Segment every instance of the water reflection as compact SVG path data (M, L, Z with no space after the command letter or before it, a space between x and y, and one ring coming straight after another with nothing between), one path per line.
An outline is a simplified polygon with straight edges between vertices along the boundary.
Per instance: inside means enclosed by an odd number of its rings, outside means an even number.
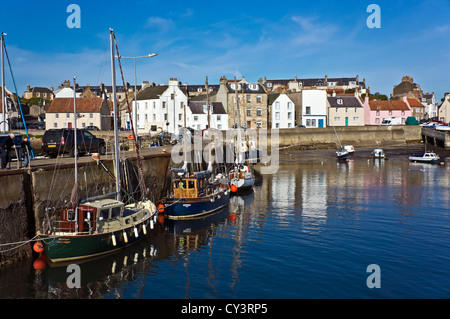
M290 299L299 296L298 291L316 278L315 286L320 286L320 280L333 281L325 275L340 272L330 261L343 254L341 268L345 265L344 260L357 262L362 259L371 262L388 258L407 259L422 253L413 249L418 245L437 250L429 234L438 234L442 237L449 236L439 219L449 213L441 208L450 205L450 180L449 167L392 160L375 160L369 159L344 162L331 161L281 165L276 175L263 175L254 190L241 196L231 196L229 207L203 218L185 221L168 221L157 225L154 235L120 252L97 259L81 261L81 289L68 289L66 282L69 275L66 271L67 264L48 264L45 268L33 269L32 265L23 265L8 272L0 271L0 298L204 298L267 297L280 294ZM279 287L278 271L285 273L302 272L306 276L299 276ZM424 218L435 218L435 223L426 225L427 232L422 230ZM343 286L336 285L336 291L330 298L341 297ZM344 279L351 276L348 271L341 279L345 285L349 285ZM310 269L325 269L320 275ZM362 280L351 278L351 285ZM421 234L420 240L412 236L416 233ZM283 263L288 255L292 262ZM355 256L367 252L369 256ZM402 245L415 244L407 247Z

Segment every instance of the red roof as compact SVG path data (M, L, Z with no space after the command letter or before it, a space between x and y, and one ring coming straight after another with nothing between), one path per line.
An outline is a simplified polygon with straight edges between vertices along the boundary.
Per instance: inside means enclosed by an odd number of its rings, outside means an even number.
M409 111L408 105L402 100L379 100L375 101L369 101L369 106L371 110L375 111L379 110L381 111L385 111L402 110Z
M421 102L415 99L408 99L410 98L407 99L410 106L413 107L423 107L423 104L419 103Z
M76 98L76 107L78 113L100 113L102 105L104 100L101 98ZM49 113L66 113L74 111L74 98L55 98L50 104L46 112ZM110 101L106 101L110 111L112 111L112 104Z

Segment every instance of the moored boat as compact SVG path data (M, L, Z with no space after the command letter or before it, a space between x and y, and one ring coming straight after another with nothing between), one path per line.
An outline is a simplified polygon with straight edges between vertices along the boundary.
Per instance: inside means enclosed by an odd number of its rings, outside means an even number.
M185 169L176 169L172 168L172 172L177 174L172 180L172 191L171 195L163 199L158 206L159 212L164 214L168 219L184 219L197 218L214 212L227 206L230 198L230 192L228 182L219 174L215 177L210 170L201 171L190 174Z
M437 162L440 158L436 153L429 151L427 151L421 155L414 155L409 157L410 162L411 161L418 162L426 162L430 163Z
M144 183L141 183L142 195L142 200L136 200L132 203L126 205L122 200L122 191L120 173L120 164L118 136L118 119L114 116L115 168L114 177L116 189L114 193L105 194L78 201L77 162L77 153L74 158L75 170L75 181L70 202L67 206L58 209L59 215L44 229L37 232L45 253L52 262L68 261L92 257L107 254L126 247L143 238L152 227L156 220L157 212L156 206L146 198L146 189ZM114 32L110 30L111 51L113 82L113 98L114 114L117 114L117 103L115 91L114 45L115 37ZM76 86L74 77L74 118L76 118ZM142 168L140 172L141 181L143 181ZM116 199L105 198L114 195ZM74 121L74 130L76 130L76 121ZM75 150L78 150L75 138ZM100 164L100 159L96 157L96 161ZM138 161L140 165L140 158L138 153ZM138 148L136 144L136 153Z
M340 148L336 153L337 159L347 159L349 156L350 155L348 151L342 148Z
M377 148L375 149L374 149L372 153L373 153L374 158L384 158L386 157L384 152L383 149Z

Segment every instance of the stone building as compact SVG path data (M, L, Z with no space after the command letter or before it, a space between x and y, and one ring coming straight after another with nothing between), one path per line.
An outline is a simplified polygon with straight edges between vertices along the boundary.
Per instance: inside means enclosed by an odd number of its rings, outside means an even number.
M243 77L240 81L230 80L229 81L224 75L220 80L219 88L215 98L216 102L222 102L222 104L226 109L228 116L228 128L236 127L238 124L237 108L239 108L239 119L242 127L251 128L268 128L268 96L261 79L256 83L250 83Z

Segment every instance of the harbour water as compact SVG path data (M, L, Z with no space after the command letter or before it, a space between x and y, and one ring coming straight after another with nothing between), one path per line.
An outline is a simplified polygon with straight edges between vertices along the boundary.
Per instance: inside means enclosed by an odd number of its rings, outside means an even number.
M81 288L68 288L67 264L34 269L32 262L0 271L0 298L10 298L175 299L283 299L322 298L449 298L450 292L450 165L438 165L410 163L402 153L384 160L373 160L368 150L357 155L349 161L337 162L332 156L314 160L299 160L294 156L286 156L276 175L259 175L253 192L233 197L228 208L202 220L159 225L157 235L142 241L130 249L95 260L79 263L81 271ZM368 287L375 281L379 287ZM375 273L369 265L377 265Z

